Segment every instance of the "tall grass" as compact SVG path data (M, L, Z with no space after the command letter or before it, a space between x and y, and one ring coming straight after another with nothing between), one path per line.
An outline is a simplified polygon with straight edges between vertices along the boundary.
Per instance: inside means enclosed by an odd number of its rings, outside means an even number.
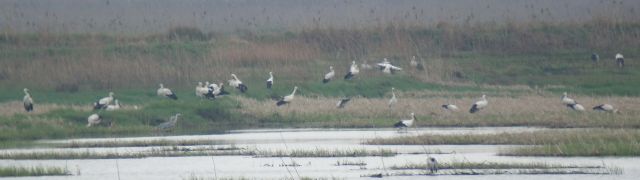
M46 167L42 166L26 167L6 166L4 167L0 167L0 177L11 177L34 176L56 176L71 175L71 174L67 168L55 167Z

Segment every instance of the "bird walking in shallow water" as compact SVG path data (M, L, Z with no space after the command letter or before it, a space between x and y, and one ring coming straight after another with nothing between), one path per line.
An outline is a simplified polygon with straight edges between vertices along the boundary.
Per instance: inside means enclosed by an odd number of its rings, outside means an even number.
M438 163L436 159L432 157L430 157L428 161L429 169L431 174L437 173L438 169Z
M28 112L32 112L33 110L33 100L29 92L28 93L29 89L25 88L24 87L23 91L25 94L25 96L23 98L23 103L24 109Z

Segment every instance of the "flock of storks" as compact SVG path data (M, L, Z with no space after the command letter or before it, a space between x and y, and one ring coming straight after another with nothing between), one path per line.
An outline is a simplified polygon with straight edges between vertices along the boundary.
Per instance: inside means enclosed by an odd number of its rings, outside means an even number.
M211 99L230 94L224 88L224 82L218 84L207 82L203 83L199 82L195 89L196 96L206 99ZM114 99L114 92L109 92L108 96L100 99L93 103L94 109L99 110L103 109L109 111L120 109L120 105L117 99ZM383 73L392 74L403 69L390 63L386 57L382 62L375 64ZM576 111L585 111L585 108L575 100L568 97L565 91L561 99L563 103L569 108ZM248 88L235 74L231 74L232 79L228 80L228 84L242 93L246 92ZM294 86L292 93L285 96L276 98L276 106L280 106L288 104L294 100L298 87ZM485 95L482 95L481 99L472 104L469 113L475 113L483 109L489 105ZM177 95L160 83L156 95L176 100L178 99ZM24 108L28 113L34 110L34 102L27 88L22 91L26 94L23 99ZM412 111L409 119L403 119L394 124L394 127L401 129L411 127L416 119L415 115ZM354 60L344 78L346 80L351 80L360 72L359 68ZM160 129L169 129L174 127L180 114L179 113L171 117L168 121L156 126ZM87 127L98 125L103 118L97 113L93 113L87 119L88 122ZM615 113L620 112L609 104L601 104L592 108L594 110ZM333 66L329 66L329 72L324 75L322 83L329 83L335 76L335 72ZM391 87L391 92L392 96L388 102L390 108L398 102L395 93L395 88ZM414 68L420 70L424 68L421 63L417 62L414 55L410 61L410 65ZM271 89L274 82L273 73L269 71L269 77L266 81L266 88ZM344 108L351 98L341 98L336 105L337 108ZM455 104L443 104L441 107L446 110L453 111L458 111L459 109ZM624 66L624 58L619 52L615 57L617 63L620 67ZM372 66L365 62L361 67L365 69L372 69ZM591 59L596 62L600 59L598 55L594 53Z

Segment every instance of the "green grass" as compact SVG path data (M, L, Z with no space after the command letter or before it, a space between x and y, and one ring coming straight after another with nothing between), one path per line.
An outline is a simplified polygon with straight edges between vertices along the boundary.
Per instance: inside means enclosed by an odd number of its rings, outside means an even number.
M7 167L0 167L0 177L14 177L37 176L62 176L71 175L71 174L68 169L59 167L46 167L40 166L28 167L24 167L11 166Z

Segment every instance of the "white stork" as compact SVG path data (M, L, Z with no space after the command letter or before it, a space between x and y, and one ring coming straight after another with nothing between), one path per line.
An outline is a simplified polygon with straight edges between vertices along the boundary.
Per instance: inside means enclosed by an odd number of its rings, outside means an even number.
M469 112L472 113L478 112L479 111L484 108L488 105L488 102L486 98L486 95L483 94L481 100L478 101L473 104Z
M395 129L396 128L399 128L399 130L405 129L405 131L410 127L411 127L414 122L416 119L414 112L410 113L411 117L411 119L401 120L394 124Z
M322 82L324 83L328 83L335 75L335 72L332 66L329 67L330 71L327 73L326 73Z
M459 109L456 105L452 104L444 104L440 106L445 110L454 111L458 111Z
M421 62L420 64L416 59L416 56L412 56L412 57L410 61L410 66L418 70L423 70L424 68Z
M384 58L383 62L382 63L378 63L377 65L380 69L381 70L385 73L390 74L395 74L395 70L396 71L402 70L402 68L397 67L391 64L387 59L388 58Z
M365 59L362 64L360 66L361 68L366 70L374 68L369 64L368 64L366 60Z
M563 95L561 99L563 104L567 105L572 104L577 104L577 102L575 100L568 97L567 92L563 92Z
M177 100L178 99L176 95L169 89L164 87L163 84L159 84L160 88L158 89L157 90L157 95L160 96L167 97L171 99Z
M355 61L352 61L352 65L351 65L349 70L347 74L344 78L345 80L349 80L353 78L353 77L359 73L359 69L358 66Z
M388 102L388 107L390 108L397 103L398 100L397 99L395 93L395 89L393 86L391 89L392 96Z
M26 88L23 89L23 90L25 94L24 98L23 96L23 101L24 109L28 112L34 111L33 110L33 100L28 91L30 91Z
M299 87L295 86L293 92L289 95L285 96L279 100L276 104L278 106L282 106L282 105L290 103L294 98L295 96L295 94L298 88Z
M592 108L592 109L596 111L600 111L612 113L617 113L619 112L617 108L616 110L612 105L608 104L602 104L597 106L596 106Z
M624 57L621 53L617 53L615 56L616 62L619 67L622 68L624 67Z
M105 109L108 111L112 111L120 109L121 107L117 99L115 99L114 102L114 104L111 104L107 105Z
M109 92L109 96L107 97L102 98L98 100L98 101L94 103L94 109L102 109L106 108L107 105L111 104L114 98L113 97L114 93L113 92Z
M581 104L575 103L577 104L567 104L566 106L571 109L577 111L585 111L585 109Z
M230 86L231 86L238 89L239 90L243 93L247 91L248 90L247 86L243 84L243 83L235 74L231 74L232 78L233 79L228 80Z
M91 115L87 118L88 123L86 127L89 127L97 125L102 121L102 117L96 113L95 113Z
M195 92L197 96L203 98L207 94L209 90L208 88L204 86L202 82L198 82L198 84L195 89Z
M269 72L269 76L271 77L268 78L266 84L267 82L267 89L271 89L273 84L274 79L273 74L272 72Z

